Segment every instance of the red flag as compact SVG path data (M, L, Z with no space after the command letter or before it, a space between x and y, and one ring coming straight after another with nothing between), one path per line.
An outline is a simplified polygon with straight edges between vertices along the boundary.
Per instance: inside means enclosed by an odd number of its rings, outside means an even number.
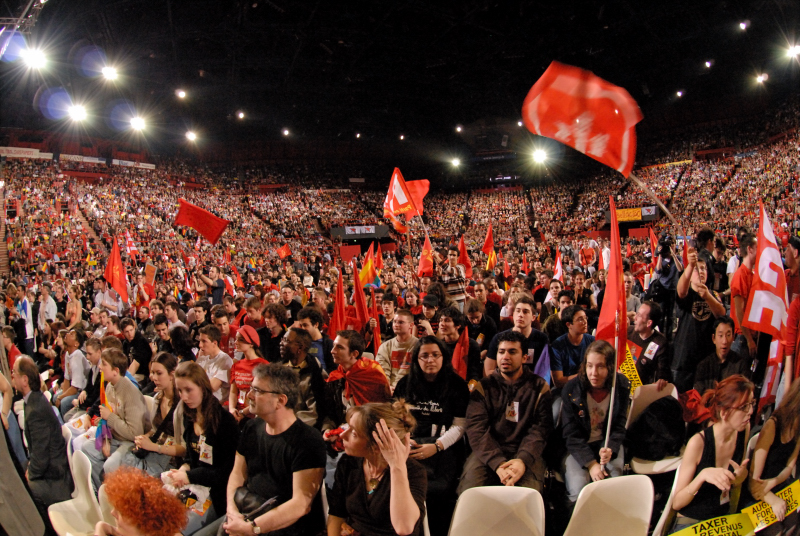
M362 286L373 282L377 276L377 273L375 267L375 261L373 251L374 243L371 243L362 266L362 269L359 273L359 281Z
M494 251L494 244L493 237L492 224L490 223L488 228L486 237L483 245L481 249L487 256L492 254L490 253Z
M432 254L433 252L431 243L427 234L421 254L417 272L417 276L420 277L428 276L429 277L433 275L433 259Z
M601 270L606 269L604 259L602 246L599 250L598 266L598 270Z
M625 89L615 86L587 71L553 61L533 86L524 101L522 111L523 120L529 131L558 140L620 172L626 177L630 174L635 160L636 143L635 126L643 118L637 104Z
M235 290L233 285L233 281L231 277L226 275L224 278L224 281L226 292L228 292L231 296L235 296Z
M210 212L202 208L188 202L183 199L179 199L180 207L174 223L176 225L184 225L194 229L213 244L216 244L222 234L230 222L222 218L216 216Z
M280 259L283 259L291 255L292 253L288 245L289 244L284 244L283 246L277 249L277 253L278 253Z
M380 270L384 269L384 266L380 244L378 241L376 248L375 259L375 266L376 270Z
M235 265L230 266L236 277L236 286L237 288L244 287L244 285L240 275Z
M404 234L408 232L408 227L404 225L401 221L390 214L386 216L391 222L395 230L400 233Z
M378 321L373 329L373 347L377 353L377 351L381 345L381 339L380 326ZM377 307L375 300L374 288L370 287L371 295L371 316L377 320L379 319Z
M467 278L471 278L473 274L472 266L465 244L463 234L459 240L458 248L459 252L458 263L464 265L465 269L465 274Z
M505 258L504 260L503 258L504 268L504 277L507 281L511 278L511 274L509 265Z
M522 270L527 276L529 271L529 266L527 261L526 252L523 252ZM560 255L561 254L557 253L557 264L560 260Z
M469 342L468 329L464 327L455 347L453 351L452 360L452 365L454 370L462 379L466 380L468 367L467 365L469 349Z
M628 242L626 246L626 257L629 258L632 256L632 248L630 242Z
M655 261L658 242L658 240L654 232L652 227L650 227L649 230L650 241L652 256Z
M367 307L365 294L362 286L357 279L354 284L354 290L353 299L356 312L356 316L363 326L367 325L369 321L369 312ZM352 259L351 263L354 275L357 272L356 261Z
M334 312L329 321L329 330L328 334L331 339L335 338L337 332L345 329L345 310L346 306L343 285L343 274L340 273L337 283L336 293L334 301Z
M180 253L185 267L187 268L189 267L190 261L188 257L185 254L182 249L181 249Z
M752 330L771 334L774 339L786 341L785 333L788 316L788 306L787 287L780 252L767 214L763 206L763 202L760 202L760 216L758 236L758 251L756 260L753 280L743 317L742 326Z
M611 219L611 251L609 267L606 278L605 297L599 316L596 333L596 340L605 340L613 346L617 338L617 366L619 367L625 359L627 347L626 340L627 331L626 326L627 311L622 269L622 263L618 221L613 196L609 196ZM617 315L619 324L617 327Z
M111 254L104 272L104 277L107 282L120 296L123 302L129 302L127 290L127 280L125 268L122 262L119 248L116 236L114 236Z
M685 229L683 232L684 236L683 237L682 260L684 268L688 265L688 237L685 232Z
M561 256L560 251L556 251L556 258L554 270L554 274L553 278L562 282L562 286L564 281L563 274L563 268L561 260ZM554 298L558 298L555 295Z
M393 172L388 191L384 204L384 216L396 218L404 213L407 221L414 217L423 213L423 208L422 201L429 189L429 181L425 180L417 181L406 183L399 169L395 168Z

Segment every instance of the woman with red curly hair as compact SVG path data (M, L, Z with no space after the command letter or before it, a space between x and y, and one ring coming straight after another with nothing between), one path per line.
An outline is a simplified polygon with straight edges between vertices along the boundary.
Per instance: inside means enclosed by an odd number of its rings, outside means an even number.
M186 524L186 508L176 497L164 489L160 480L149 476L138 469L123 467L106 476L104 483L109 502L113 508L112 513L117 522L116 528L104 522L99 522L95 528L95 535L100 536L173 536L181 531Z

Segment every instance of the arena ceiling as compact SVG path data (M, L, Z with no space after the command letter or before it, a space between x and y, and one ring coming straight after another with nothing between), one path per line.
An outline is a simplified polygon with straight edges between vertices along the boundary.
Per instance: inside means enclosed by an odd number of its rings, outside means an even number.
M583 67L627 89L640 104L646 116L669 114L670 107L734 96L798 89L798 65L785 59L786 45L798 38L798 0L727 1L723 0L675 0L668 2L621 0L551 1L507 0L391 1L287 0L48 0L30 39L54 59L41 77L23 76L10 63L0 67L1 126L53 128L53 122L42 118L31 102L43 86L60 85L92 102L87 106L101 111L107 101L124 96L150 116L149 123L167 133L195 127L214 139L278 138L285 127L296 136L325 137L410 138L440 140L455 136L454 127L496 117L516 122L526 92L553 59ZM73 64L78 50L86 46L100 47L122 74L114 85L83 76ZM770 73L769 83L759 86L753 80L760 71ZM20 0L4 0L6 12L14 13ZM175 97L177 88L187 91L186 100ZM749 21L746 31L738 28L741 21ZM683 90L680 104L675 93Z

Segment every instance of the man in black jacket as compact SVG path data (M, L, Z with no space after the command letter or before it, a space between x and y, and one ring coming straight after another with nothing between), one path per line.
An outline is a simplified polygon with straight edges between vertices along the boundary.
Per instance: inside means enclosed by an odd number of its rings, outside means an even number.
M38 368L30 357L20 357L15 361L12 377L12 384L23 397L24 402L25 422L24 431L29 451L29 458L26 476L34 501L44 519L48 519L47 508L52 504L71 499L72 479L66 452L66 444L61 432L61 427L52 407L41 391L41 381Z
M85 342L86 353L86 357L92 367L86 372L86 387L81 391L76 399L72 401L73 409L68 412L64 417L64 421L68 422L74 418L84 413L89 413L90 417L99 416L99 404L100 386L102 381L99 366L102 349L102 344L100 339L92 338Z

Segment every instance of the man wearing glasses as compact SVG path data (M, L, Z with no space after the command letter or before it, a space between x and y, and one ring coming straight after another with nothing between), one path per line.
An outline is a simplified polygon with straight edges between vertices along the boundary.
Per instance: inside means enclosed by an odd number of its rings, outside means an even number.
M201 536L217 534L220 523L228 534L264 534L279 530L288 534L318 534L326 529L319 489L323 478L326 459L325 445L320 433L297 418L293 410L300 401L299 377L293 369L277 364L266 365L262 364L253 369L253 379L247 399L251 413L258 417L247 422L241 433L234 466L228 481L226 515L197 533ZM249 523L238 510L234 498L238 488L245 485L249 491L266 500L276 497L276 506Z
M588 334L588 317L580 306L572 305L563 310L561 314L561 320L567 328L567 333L552 342L549 349L552 378L556 388L561 388L571 379L577 376L582 359L586 349L596 338Z

